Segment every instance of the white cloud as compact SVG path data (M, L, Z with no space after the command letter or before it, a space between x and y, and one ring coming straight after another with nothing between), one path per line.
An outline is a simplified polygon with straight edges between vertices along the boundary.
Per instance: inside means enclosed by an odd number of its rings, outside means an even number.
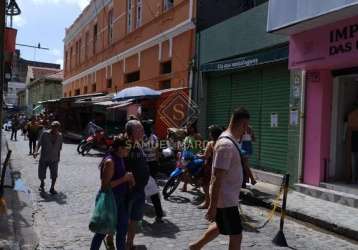
M56 64L60 64L61 65L61 69L63 69L63 66L64 62L62 58L60 58L55 61Z
M36 4L63 4L63 3L71 5L75 5L82 10L89 4L90 0L30 0Z
M27 22L25 18L21 15L17 15L19 16L14 16L13 19L14 26L19 27L19 28L24 26Z
M58 49L52 49L51 52L55 57L58 57L62 56L62 51Z
M89 4L90 0L78 0L77 3L81 10L82 10Z

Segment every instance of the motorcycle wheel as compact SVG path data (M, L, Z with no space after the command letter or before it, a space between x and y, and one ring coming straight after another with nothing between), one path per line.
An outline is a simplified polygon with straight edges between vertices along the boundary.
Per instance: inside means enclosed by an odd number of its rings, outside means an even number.
M87 143L85 142L87 141L83 140L78 144L77 149L78 154L82 154L83 148L83 146Z
M94 146L95 145L91 142L89 143L85 143L87 144L83 145L82 150L83 148L82 155L85 156L86 156Z
M177 176L171 176L165 185L162 192L164 199L168 199L172 193L176 190L179 185L181 181L181 175Z

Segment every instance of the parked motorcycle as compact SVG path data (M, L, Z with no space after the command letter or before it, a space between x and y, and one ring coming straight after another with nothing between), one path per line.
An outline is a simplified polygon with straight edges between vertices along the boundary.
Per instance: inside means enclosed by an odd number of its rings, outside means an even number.
M113 136L107 136L104 131L97 131L95 134L88 137L85 142L80 148L80 151L83 156L87 155L93 148L98 147L98 148L105 147L105 150L108 150L113 144Z
M78 143L77 150L78 154L82 154L83 150L83 146L87 143L87 139L89 137L86 137L86 138L82 139L79 144Z
M94 140L94 138L92 137L98 136L100 132L104 132L104 129L101 127L95 124L94 122L90 121L87 125L86 130L85 128L86 134L86 135L80 142L77 147L77 152L80 154L82 154L84 149L84 146L89 142Z
M172 193L176 190L180 183L184 178L191 184L194 186L200 187L202 184L202 170L204 166L204 160L195 155L189 151L184 151L178 154L178 159L176 169L170 174L170 178L166 183L163 189L163 198L168 199Z
M167 133L167 147L162 150L159 159L160 172L164 173L168 176L175 170L176 166L178 152L182 152L182 148L181 146L186 134L184 129L172 128L168 128Z

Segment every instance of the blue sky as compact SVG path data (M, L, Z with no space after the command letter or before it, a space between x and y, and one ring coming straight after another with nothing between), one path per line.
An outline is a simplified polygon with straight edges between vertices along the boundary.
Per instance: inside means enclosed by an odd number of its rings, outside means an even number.
M17 39L17 43L33 45L40 43L42 47L50 48L50 51L41 50L37 50L30 48L16 46L21 50L21 56L26 59L55 63L63 63L63 40L65 32L65 28L70 26L76 18L91 0L16 0L23 13L14 19L14 27L18 30Z

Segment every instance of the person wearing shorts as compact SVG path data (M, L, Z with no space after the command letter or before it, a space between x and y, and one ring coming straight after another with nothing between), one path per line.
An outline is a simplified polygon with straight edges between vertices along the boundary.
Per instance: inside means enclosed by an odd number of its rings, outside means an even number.
M60 153L62 149L63 139L62 134L59 132L60 124L57 120L51 123L51 129L47 131L47 130L42 133L39 139L38 144L34 153L34 158L36 158L41 147L41 151L38 169L38 176L41 182L40 186L39 191L44 192L45 190L45 183L47 168L51 169L50 170L50 174L52 182L50 190L50 193L54 195L58 193L55 189L55 185L58 175L58 166L60 159Z
M206 217L208 221L212 223L202 237L197 241L189 246L189 250L200 250L207 244L214 239L220 234L229 236L229 250L237 250L241 249L242 233L242 225L239 210L239 196L243 178L243 164L240 149L237 143L244 133L248 125L250 116L247 110L243 108L239 108L234 111L232 115L229 127L226 131L221 134L214 148L214 153L212 166L213 170L210 191L210 203Z
M26 128L29 140L29 155L31 155L35 152L36 148L36 143L39 137L40 132L41 128L36 119L36 117L32 117L30 122L26 125Z

